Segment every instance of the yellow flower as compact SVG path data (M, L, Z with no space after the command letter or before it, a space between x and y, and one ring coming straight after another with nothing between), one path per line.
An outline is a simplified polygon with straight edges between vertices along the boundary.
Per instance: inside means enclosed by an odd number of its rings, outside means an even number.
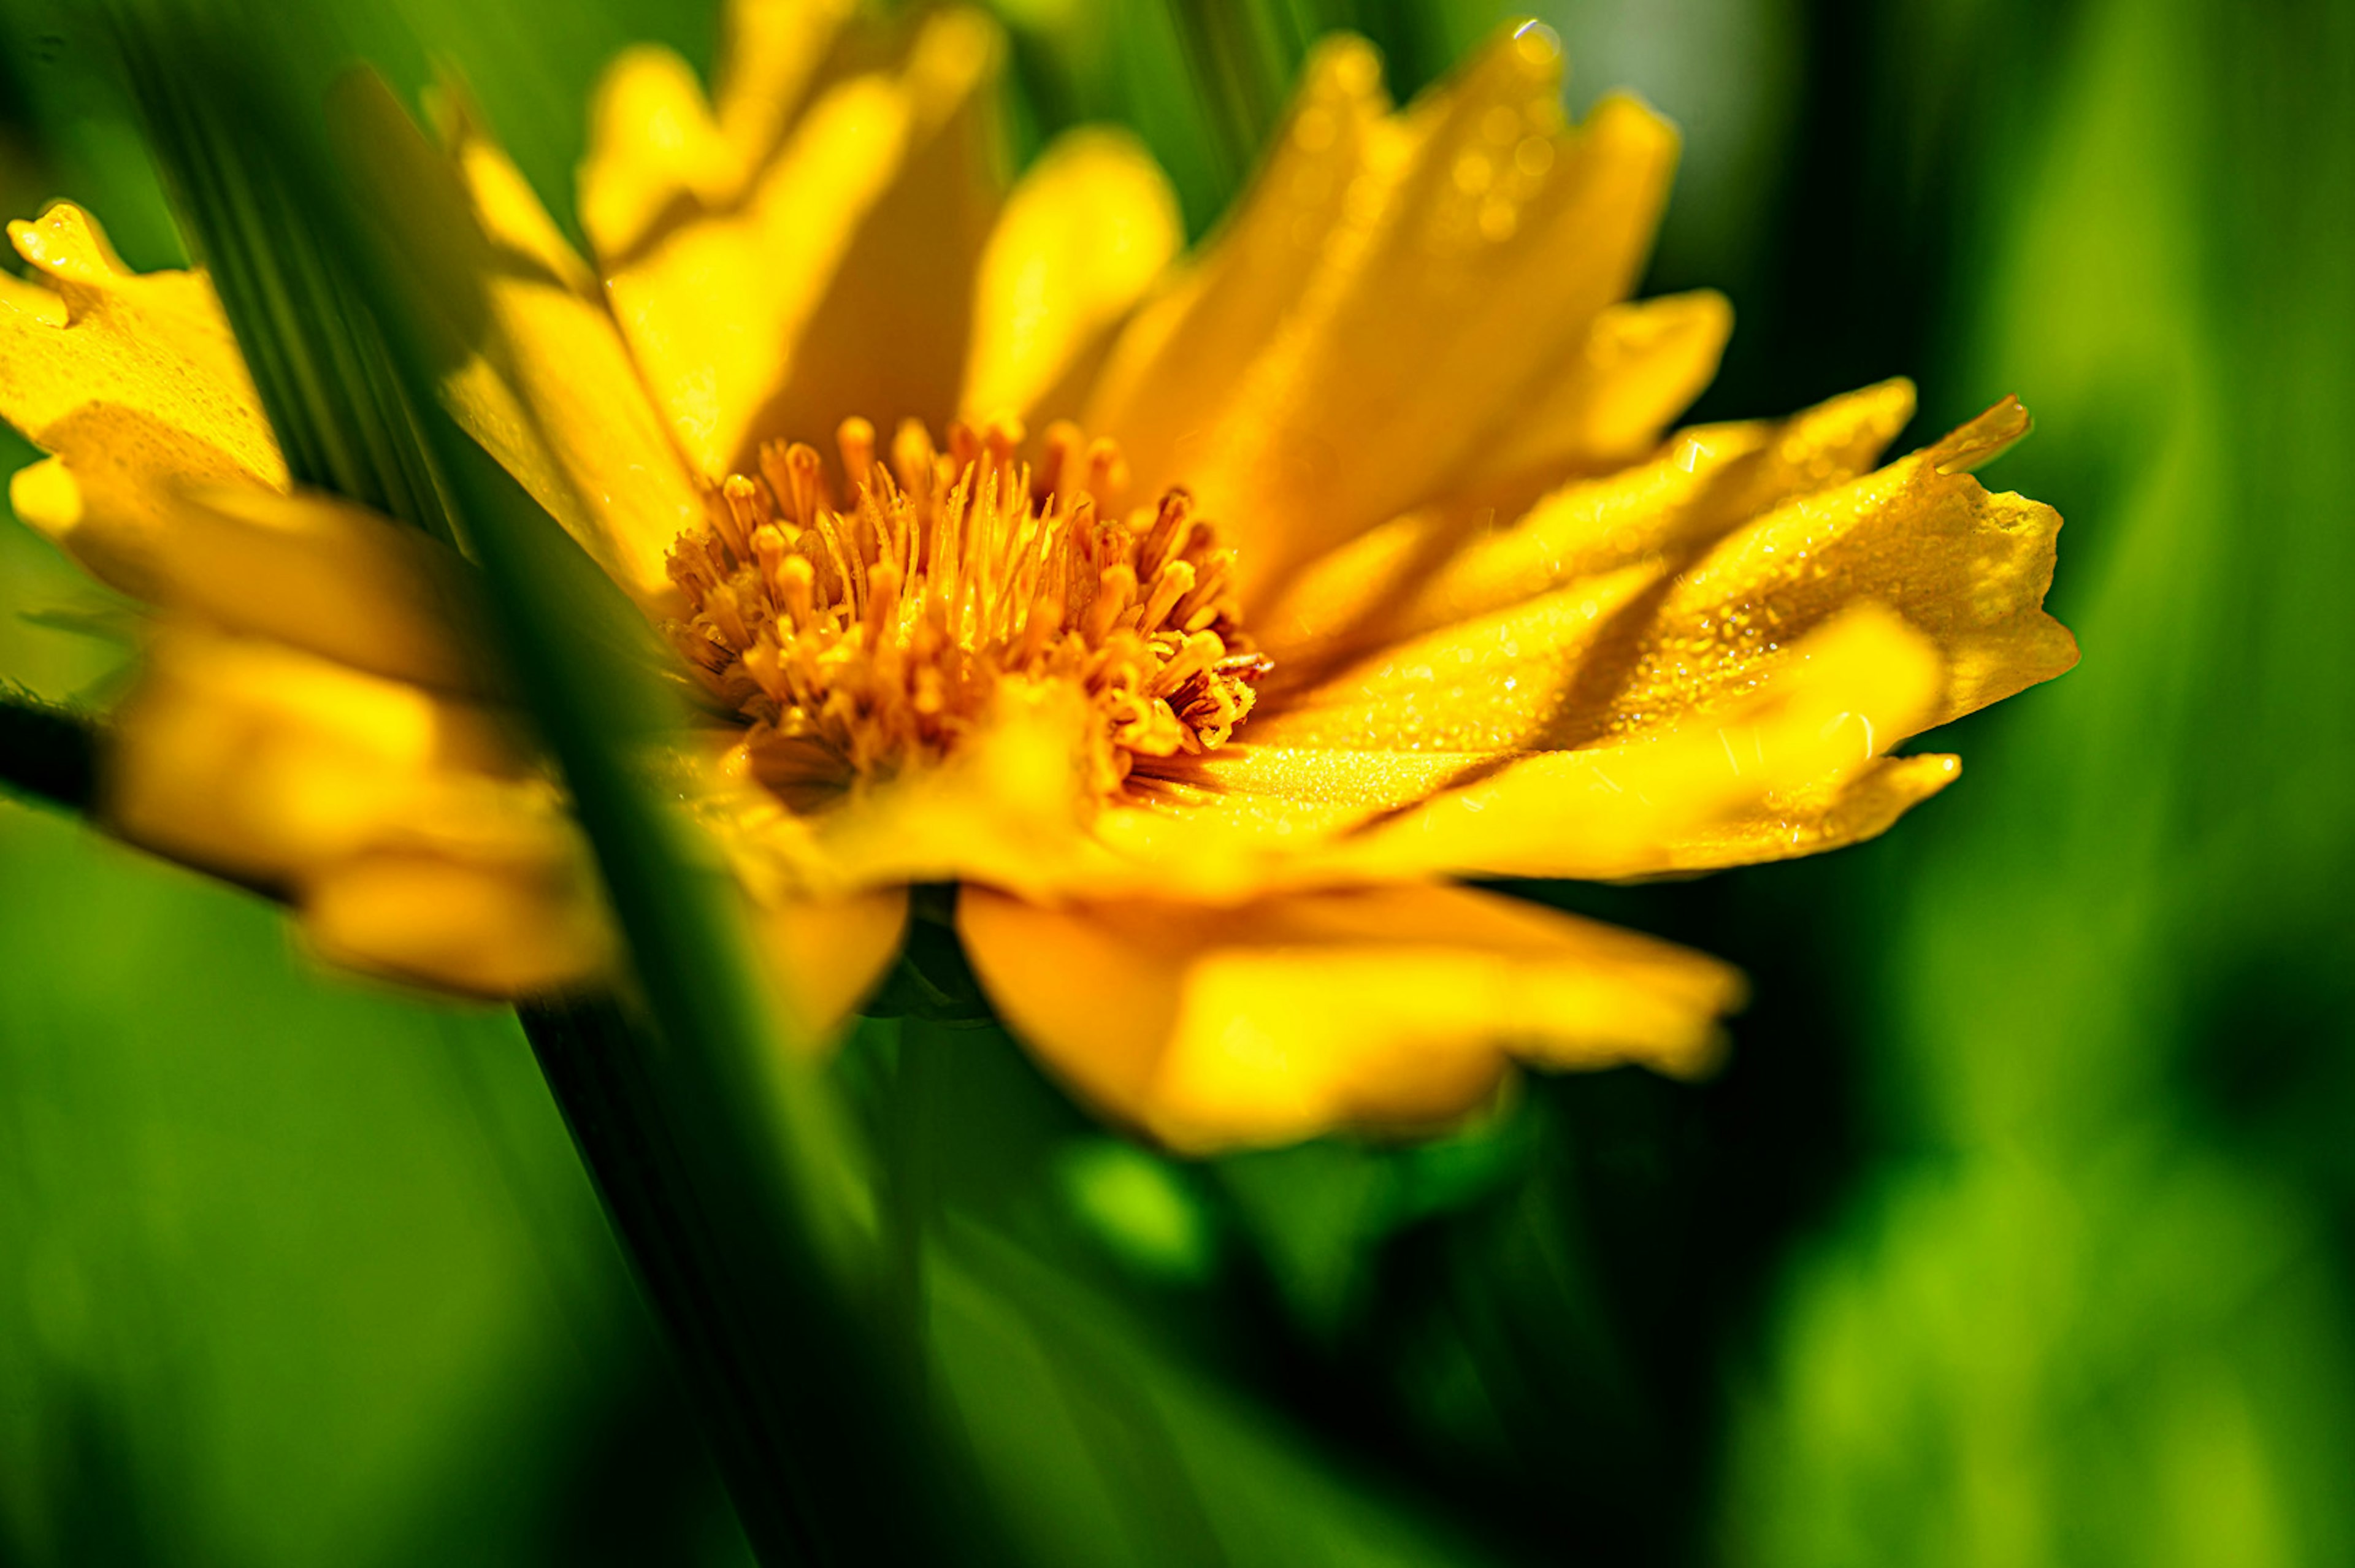
M1906 385L1870 388L1787 420L1664 432L1714 370L1731 315L1710 293L1629 303L1676 156L1671 128L1624 96L1565 128L1551 37L1520 28L1401 113L1385 102L1372 50L1348 37L1321 47L1252 187L1211 240L1187 257L1167 182L1133 140L1103 129L1066 135L1002 192L990 133L998 38L976 16L942 13L889 41L844 27L846 5L741 2L715 101L666 52L624 56L601 90L579 205L595 261L578 257L477 123L450 110L435 149L380 91L343 104L353 145L466 352L449 406L669 636L697 700L675 746L812 1029L837 1026L891 963L917 884L957 883L956 927L994 1006L1052 1072L1106 1114L1183 1148L1438 1122L1484 1102L1511 1065L1706 1067L1740 982L1713 960L1455 881L1463 878L1640 879L1805 854L1869 837L1955 775L1955 758L1889 754L1909 737L2068 668L2075 645L2041 611L2059 518L1969 475L2027 428L2009 402L1923 452L1872 467L1913 407ZM145 678L115 725L106 814L125 837L286 896L330 956L447 987L501 995L581 981L607 962L605 926L560 796L514 747L468 636L473 569L455 553L340 501L295 490L205 279L126 272L75 208L10 229L37 281L0 285L0 411L54 455L16 476L16 509L101 578L159 606Z

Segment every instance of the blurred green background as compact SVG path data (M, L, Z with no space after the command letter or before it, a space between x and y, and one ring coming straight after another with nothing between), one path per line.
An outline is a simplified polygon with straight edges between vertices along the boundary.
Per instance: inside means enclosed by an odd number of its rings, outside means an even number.
M1725 288L1741 324L1703 417L1781 411L1893 373L1923 383L1917 442L2017 391L2042 431L1988 475L2067 515L2054 607L2085 645L2081 669L1939 738L1967 759L1966 781L1863 850L1682 885L1548 894L1736 959L1758 982L1730 1072L1697 1089L1626 1072L1537 1083L1492 1123L1423 1149L1329 1144L1201 1165L1169 1164L1092 1130L989 1029L872 1025L843 1071L888 1045L922 1056L931 1088L887 1115L932 1168L937 1343L964 1429L1043 1563L1112 1563L2339 1564L2355 1560L2355 10L2331 0L1555 0L1577 102L1632 84L1685 125L1688 156L1650 283ZM316 974L268 909L105 843L53 812L0 800L0 1563L735 1563L743 1547L514 1022ZM1018 147L1080 118L1125 119L1163 155L1198 232L1220 208L1305 40L1339 24L1376 38L1402 92L1429 80L1505 15L1483 0L999 0L1017 41L1011 112ZM432 49L460 64L529 176L564 209L588 82L625 41L659 37L708 62L715 18L662 0L320 0L285 42L304 69L362 54L413 85ZM20 217L65 194L91 204L138 265L179 255L133 126L72 5L0 3L0 206ZM13 522L0 526L0 671L45 695L102 700L123 656L118 613Z

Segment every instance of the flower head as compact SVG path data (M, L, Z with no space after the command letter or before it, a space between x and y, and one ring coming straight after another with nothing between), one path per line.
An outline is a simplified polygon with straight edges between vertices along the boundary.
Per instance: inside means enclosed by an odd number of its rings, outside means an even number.
M1482 1102L1511 1064L1706 1066L1740 984L1721 964L1457 880L1681 875L1864 839L1955 775L1953 757L1891 754L1911 736L2066 669L2074 644L2041 610L2058 517L1969 477L2027 427L2009 402L1921 453L1873 467L1913 407L1902 383L1871 388L1786 420L1666 431L1713 371L1731 315L1709 293L1629 303L1675 156L1669 127L1623 96L1563 126L1556 48L1540 28L1507 33L1404 112L1389 107L1370 48L1346 37L1319 48L1250 191L1207 244L1181 258L1174 199L1146 154L1114 132L1072 133L1003 190L986 108L999 46L986 21L954 11L887 37L847 26L843 5L741 3L717 98L659 50L624 56L600 93L579 206L594 260L578 257L472 115L444 101L437 148L379 89L342 101L350 143L453 343L448 406L666 634L687 702L669 747L749 893L807 1023L829 1028L858 1004L899 950L913 883L958 883L955 923L984 988L1018 1035L1091 1103L1181 1147L1442 1121ZM119 717L108 810L124 836L287 896L329 954L446 987L504 994L579 982L609 961L603 923L559 792L516 747L467 635L479 609L463 557L343 502L294 489L206 281L125 271L77 208L10 229L39 282L0 281L0 410L54 455L16 476L16 509L99 575L160 607L144 682Z

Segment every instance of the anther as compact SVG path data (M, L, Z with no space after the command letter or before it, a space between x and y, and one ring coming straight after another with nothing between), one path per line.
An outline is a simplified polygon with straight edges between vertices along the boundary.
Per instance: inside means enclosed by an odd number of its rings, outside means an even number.
M1127 465L1117 443L1107 438L1099 438L1089 447L1087 488L1104 506L1113 506L1127 484Z
M716 520L725 519L724 539L740 560L751 560L750 537L767 519L765 507L758 485L745 475L730 475L721 486L722 506Z
M1195 572L1192 564L1184 560L1173 560L1164 566L1156 579L1140 619L1140 627L1148 633L1160 626L1178 601L1194 587Z
M1101 575L1097 595L1090 608L1084 634L1091 643L1103 644L1137 592L1137 581L1135 571L1127 562L1120 561L1104 568Z
M875 448L874 426L863 417L851 416L841 422L837 431L837 441L850 494L856 496L870 488L873 475Z
M969 422L960 420L952 422L949 428L949 453L953 468L961 474L974 466L983 452L980 437Z
M1214 634L1204 630L1188 636L1180 649L1161 670L1151 688L1153 695L1166 697L1177 691L1194 677L1213 668L1225 656L1225 644Z
M1009 416L1001 416L991 421L984 434L984 446L994 464L1001 467L1010 464L1024 438L1025 429L1020 420Z
M1181 554L1190 534L1189 517L1191 497L1182 487L1172 487L1162 496L1155 522L1147 533L1137 558L1140 578L1152 579L1173 556Z
M895 432L891 451L891 465L902 489L920 507L929 504L932 493L936 453L929 432L920 420L904 420Z
M822 461L817 452L806 443L794 443L786 450L785 462L791 491L787 513L796 524L805 527L815 517L824 499Z

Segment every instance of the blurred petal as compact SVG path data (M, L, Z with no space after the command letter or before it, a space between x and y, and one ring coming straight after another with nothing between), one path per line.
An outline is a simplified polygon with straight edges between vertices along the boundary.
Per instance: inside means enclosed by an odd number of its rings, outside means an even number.
M48 287L12 279L0 293L0 414L56 458L20 475L11 488L22 517L105 581L135 594L152 591L152 539L165 525L160 499L177 483L243 484L283 489L288 474L210 283L194 272L132 272L115 257L93 219L62 202L35 222L11 222L9 236Z
M1027 170L1007 200L981 261L973 346L961 407L978 421L1006 413L1028 421L1076 412L1071 385L1084 379L1108 344L1108 334L1141 298L1183 242L1177 197L1148 152L1127 133L1088 127L1061 136Z
M758 904L755 920L763 955L777 978L803 1040L822 1045L831 1042L862 1003L871 995L898 955L909 923L909 898L905 886L890 886L836 900L778 899Z
M717 479L731 470L757 414L782 384L796 345L861 220L905 157L911 112L904 91L887 75L854 78L826 91L799 122L783 151L739 206L722 214L685 220L608 272L612 305L673 434L701 475Z
M506 998L565 987L595 976L610 957L609 935L580 865L568 859L477 864L416 849L368 851L326 868L305 884L297 899L309 943L323 959L351 968L442 989Z
M1559 133L1560 52L1545 29L1525 27L1502 37L1400 120L1382 123L1370 136L1317 268L1272 332L1222 368L1215 403L1188 411L1178 430L1201 432L1194 452L1169 451L1170 474L1137 453L1137 478L1149 489L1181 472L1202 506L1244 545L1248 589L1279 581L1311 557L1434 496L1513 411L1535 400L1547 370L1580 349L1599 313L1626 294L1648 246L1676 154L1676 135L1663 120L1628 98L1606 97L1574 134ZM1105 432L1128 443L1127 422L1113 420Z
M590 147L579 177L581 218L595 252L609 267L646 241L651 229L737 200L778 145L851 7L845 0L736 0L728 6L717 105L709 104L691 68L670 50L651 45L632 48L612 63L598 85L591 112Z
M826 88L794 124L782 148L739 199L722 208L698 208L605 263L613 305L678 443L707 478L752 469L759 441L779 435L826 443L842 418L859 413L885 430L904 413L942 423L954 411L970 330L975 273L996 202L990 107L1000 45L993 27L970 12L948 12L927 20L900 69L855 76Z
M1229 910L1139 901L1048 909L981 887L964 889L957 921L978 976L1009 1025L1073 1091L1108 1113L1185 1150L1285 1142L1340 1128L1430 1126L1474 1110L1492 1094L1511 1057L1553 1068L1592 1068L1635 1061L1678 1073L1705 1069L1718 1046L1717 1018L1739 1000L1740 980L1722 965L1649 939L1489 894L1453 888L1414 887L1290 895Z
M357 507L315 493L282 495L259 489L215 487L173 497L168 504L169 526L156 536L153 552L158 601L196 613L227 630L255 635L377 675L458 690L480 686L484 673L466 640L476 609L470 567L447 546Z
M1271 140L1267 164L1215 236L1122 331L1083 418L1088 430L1119 440L1140 481L1155 489L1173 481L1192 458L1242 368L1262 352L1296 306L1342 221L1344 204L1364 171L1372 140L1403 133L1387 121L1380 57L1364 39L1340 35L1313 49L1285 123ZM1249 520L1239 516L1229 526L1241 529Z
M434 149L378 78L359 74L340 84L333 106L349 165L368 182L390 234L415 270L422 305L447 329L452 369L443 390L459 420L623 585L647 600L668 596L665 553L701 511L690 477L652 410L637 372L581 261L570 251L514 166L453 100L442 99L448 153Z
M490 713L278 645L183 626L156 637L141 684L115 716L104 816L124 837L175 858L264 885L282 884L340 858L399 837L509 855L563 843L562 815L549 787L521 775Z
M900 80L910 114L907 153L892 178L863 217L807 319L774 398L755 414L747 439L829 439L843 417L858 413L885 432L911 417L940 430L956 413L973 327L975 276L997 215L1004 176L996 84L1006 46L995 23L975 10L948 9L925 19ZM750 471L751 452L741 444L733 466Z
M491 714L272 643L180 626L157 637L140 686L117 713L103 773L102 818L129 842L287 898L306 912L322 952L353 966L463 991L503 996L584 978L605 963L609 942L592 873L554 789L520 773Z
M626 50L610 64L597 84L591 108L588 151L576 181L581 218L593 251L601 261L617 257L636 246L673 206L715 205L731 198L748 179L747 161L721 133L693 68L669 48L640 44Z

